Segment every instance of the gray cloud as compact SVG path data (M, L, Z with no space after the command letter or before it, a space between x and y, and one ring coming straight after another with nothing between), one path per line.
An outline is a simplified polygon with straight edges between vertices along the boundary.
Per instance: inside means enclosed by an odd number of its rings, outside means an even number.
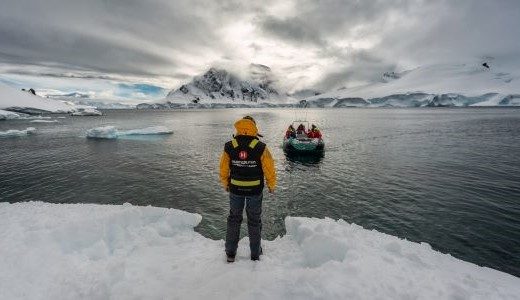
M343 65L348 67L334 69L324 73L320 79L316 84L316 88L320 90L327 90L336 89L342 87L349 87L352 85L358 85L364 82L372 82L381 81L383 72L395 71L397 67L396 63L393 63L373 55L367 51L356 51L352 50L348 53L344 53L338 54L339 60L339 65Z
M162 80L177 83L214 65L235 64L234 68L240 69L252 62L266 64L285 78L286 85L291 89L314 87L324 90L381 79L381 73L431 63L459 61L483 56L504 57L520 60L520 3L515 0L488 1L484 0L438 1L416 0L299 0L255 2L243 0L152 0L148 1L130 0L49 0L45 1L31 0L4 1L0 13L0 62L12 67L2 69L4 74L106 80L122 80L126 77Z
M316 84L317 88L326 89L335 88L359 82L379 80L383 72L431 63L454 62L474 59L485 56L519 57L520 51L520 2L512 0L491 1L479 0L453 1L442 0L438 1L410 0L390 1L377 0L359 1L325 0L321 1L305 0L296 0L294 7L298 8L296 13L288 17L260 16L258 22L260 30L265 36L298 46L316 49L319 58L334 60L331 67L324 69ZM369 46L361 45L362 49L356 49L356 44L364 42Z
M166 75L181 62L175 54L189 51L193 53L208 51L218 45L211 16L204 13L213 5L196 1L178 1L174 3L167 1L123 1L119 0L111 1L71 1L61 0L39 1L20 0L3 3L0 13L0 51L3 57L9 57L9 62L20 64L43 63L51 62L103 72L110 72L135 75L150 75L157 74Z
M324 44L324 40L321 39L320 32L313 27L308 26L306 22L297 17L285 19L280 19L271 16L267 16L262 18L259 24L265 32L269 33L285 41L292 41L298 44L306 44L308 43L317 45Z

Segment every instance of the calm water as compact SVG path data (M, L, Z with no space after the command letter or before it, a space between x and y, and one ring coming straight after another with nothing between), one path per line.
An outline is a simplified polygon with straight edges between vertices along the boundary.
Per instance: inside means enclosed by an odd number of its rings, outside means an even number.
M216 239L224 239L228 201L218 182L218 161L225 142L232 136L234 120L249 113L255 117L275 158L279 177L279 187L275 195L267 195L264 199L264 238L271 239L284 233L283 218L288 215L298 216L342 218L365 227L412 240L430 243L434 248L472 262L520 276L520 109L350 109L297 111L290 109L223 110L179 111L107 111L104 117L67 117L54 124L32 123L25 121L0 121L0 131L36 126L38 133L31 137L0 139L0 200L9 202L37 200L59 203L87 203L152 205L182 209L200 214L205 218L197 230L206 236ZM281 148L281 138L288 123L296 116L316 122L321 128L327 143L325 157L319 161L303 161L286 159ZM137 137L114 140L87 140L84 136L87 129L105 125L113 125L121 129L134 129L163 124L176 132L172 136Z

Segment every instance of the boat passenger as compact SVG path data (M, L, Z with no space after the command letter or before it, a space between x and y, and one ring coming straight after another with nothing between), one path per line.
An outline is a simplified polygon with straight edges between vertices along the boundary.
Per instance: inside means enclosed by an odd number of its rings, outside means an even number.
M307 135L308 135L309 138L322 138L322 136L320 130L313 124L312 124L310 129Z
M295 138L296 136L295 130L293 126L292 127L292 123L288 128L286 132L286 138Z
M296 134L306 134L306 130L304 124L300 124L297 129Z

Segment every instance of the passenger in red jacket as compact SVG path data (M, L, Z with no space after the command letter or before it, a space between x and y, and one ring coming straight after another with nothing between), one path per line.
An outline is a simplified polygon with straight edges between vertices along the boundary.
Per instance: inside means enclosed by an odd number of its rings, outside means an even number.
M313 123L311 127L311 128L307 134L309 138L322 138L322 136L320 131Z
M296 134L307 134L305 127L303 124L300 124L297 129L296 132Z
M295 130L293 126L292 127L292 123L288 128L286 132L286 138L295 138L296 136Z

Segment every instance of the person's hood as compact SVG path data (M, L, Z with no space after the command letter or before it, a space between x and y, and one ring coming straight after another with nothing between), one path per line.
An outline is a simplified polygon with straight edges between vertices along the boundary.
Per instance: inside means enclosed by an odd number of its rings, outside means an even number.
M258 134L258 130L255 123L253 121L246 119L241 119L237 121L236 121L234 125L234 126L236 130L236 135L244 135L256 137Z

